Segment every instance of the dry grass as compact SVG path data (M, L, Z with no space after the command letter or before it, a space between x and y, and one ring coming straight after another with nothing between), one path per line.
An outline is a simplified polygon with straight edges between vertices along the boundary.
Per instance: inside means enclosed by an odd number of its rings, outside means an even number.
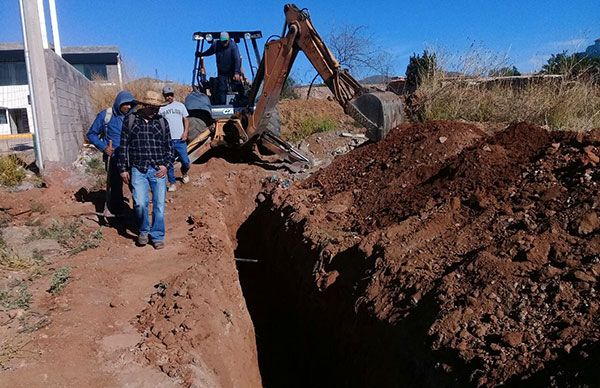
M308 116L301 120L300 120L294 130L284 134L284 139L294 142L299 141L308 137L313 134L318 133L331 131L337 129L337 123L334 118L328 117L312 116Z
M569 81L563 80L540 83L533 83L517 88L507 84L488 87L481 85L470 85L466 82L441 82L441 80L428 80L417 90L414 109L419 120L451 120L462 119L470 121L509 122L527 121L542 125L546 125L553 129L587 130L600 127L600 88L587 81Z
M94 83L90 88L89 92L94 111L98 112L111 106L114 102L116 94L121 90L118 85L105 85L98 83ZM136 80L131 81L124 84L123 89L131 92L137 100L143 100L146 90L152 90L160 93L163 86L167 83L149 78L141 78ZM191 86L175 83L168 83L173 87L175 94L175 99L182 102L186 95L191 92Z
M4 248L0 247L0 268L10 270L30 270L38 264L34 260L22 257L12 250L8 248Z
M541 125L545 125L552 129L587 130L600 127L600 87L585 79L545 78L532 81L514 82L481 83L481 79L507 63L505 57L490 54L475 46L472 51L453 61L459 65L452 65L452 60L441 59L440 68L451 68L461 75L449 78L446 73L438 69L421 84L412 99L410 106L413 117L416 121L439 120L462 120L485 122L512 122L527 121Z
M41 263L43 262L43 258L38 253L31 258L23 257L6 245L6 244L0 235L0 269L11 271L24 271L30 275L33 275L41 270Z
M335 101L321 100L283 100L279 102L278 107L281 119L281 134L283 138L289 141L298 141L307 137L314 133L325 132L337 129L346 128L353 122L351 118L343 113L342 109Z
M8 363L13 359L18 358L22 358L25 351L25 347L30 343L27 341L20 341L13 338L11 338L6 340L0 344L0 368L6 368Z

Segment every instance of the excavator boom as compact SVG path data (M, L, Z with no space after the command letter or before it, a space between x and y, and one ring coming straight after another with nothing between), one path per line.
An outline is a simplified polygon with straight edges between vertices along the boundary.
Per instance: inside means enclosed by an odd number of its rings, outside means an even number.
M304 53L331 91L334 97L348 115L367 128L367 136L373 141L381 140L390 129L400 124L403 118L403 105L401 100L395 93L368 90L359 84L337 61L315 29L306 10L302 10L293 4L286 4L284 8L286 19L284 31L281 38L267 42L262 60L250 96L251 101L256 101L256 106L250 119L247 131L249 137L260 135L266 128L266 124L275 108L284 85L299 50Z
M299 9L295 4L286 4L284 10L286 19L282 36L267 42L248 97L248 103L242 111L226 118L217 118L212 126L202 128L201 134L188 145L188 152L192 161L205 154L209 149L223 145L239 147L248 143L252 145L256 155L265 162L272 163L283 159L291 163L309 161L291 145L279 137L278 113L276 107L285 83L298 53L302 51L314 67L344 111L367 129L367 137L373 141L380 141L390 129L400 124L403 118L403 101L394 93L366 89L343 68L333 55L315 29L306 10ZM203 58L200 59L198 76L204 81L204 73ZM264 148L276 155L264 155L259 149Z

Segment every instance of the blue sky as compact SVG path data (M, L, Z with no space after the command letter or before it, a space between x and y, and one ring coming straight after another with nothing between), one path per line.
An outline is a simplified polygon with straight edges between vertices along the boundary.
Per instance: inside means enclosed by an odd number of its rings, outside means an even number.
M600 5L597 0L573 0L517 1L511 0L397 1L391 0L349 1L298 0L297 6L309 8L314 26L325 39L331 30L336 27L364 25L376 40L375 44L383 47L394 59L396 74L403 75L410 55L431 47L453 55L466 52L467 48L474 44L498 55L507 57L507 64L514 65L522 72L537 71L552 53L581 51L600 37ZM62 45L119 45L129 73L137 77L158 75L158 78L190 83L195 45L191 38L193 32L200 30L262 30L265 37L281 33L284 21L283 8L284 2L271 0L211 2L188 0L154 1L128 1L106 0L93 2L84 0L56 0ZM0 19L3 25L0 31L0 42L22 42L18 0L1 0L0 5ZM297 79L311 79L315 72L307 61L300 57L291 72ZM214 58L207 61L212 65Z

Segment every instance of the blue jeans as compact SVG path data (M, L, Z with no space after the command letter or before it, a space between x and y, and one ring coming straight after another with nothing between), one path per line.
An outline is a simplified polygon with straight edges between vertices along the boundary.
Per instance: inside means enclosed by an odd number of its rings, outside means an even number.
M181 171L184 176L189 170L190 168L190 161L187 152L187 143L185 140L177 139L172 139L171 142L172 148L176 156L178 156L181 163ZM168 179L169 183L176 183L175 173L175 169L172 165L168 170Z
M157 170L151 166L145 174L141 172L133 166L131 174L132 191L134 203L134 211L139 227L139 235L148 234L153 242L164 241L165 237L165 225L164 218L166 191L166 177L160 178L155 176ZM148 190L152 190L152 199L153 207L152 224L150 228L148 209L149 201Z

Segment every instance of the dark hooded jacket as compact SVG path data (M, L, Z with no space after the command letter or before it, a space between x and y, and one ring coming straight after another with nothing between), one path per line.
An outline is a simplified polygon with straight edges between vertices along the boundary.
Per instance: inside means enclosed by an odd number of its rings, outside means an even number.
M216 55L216 60L218 75L225 75L230 77L234 75L235 73L240 74L241 68L241 57L236 43L231 38L227 47L225 47L221 41L217 41L210 46L212 47L197 55L202 57Z
M106 110L101 111L96 117L87 133L87 139L102 152L108 145L111 139L114 150L119 147L121 140L121 131L125 115L119 109L122 104L127 103L132 103L132 108L131 112L136 104L134 97L130 92L125 90L118 93L112 107L112 116L105 129L104 121L106 114Z

